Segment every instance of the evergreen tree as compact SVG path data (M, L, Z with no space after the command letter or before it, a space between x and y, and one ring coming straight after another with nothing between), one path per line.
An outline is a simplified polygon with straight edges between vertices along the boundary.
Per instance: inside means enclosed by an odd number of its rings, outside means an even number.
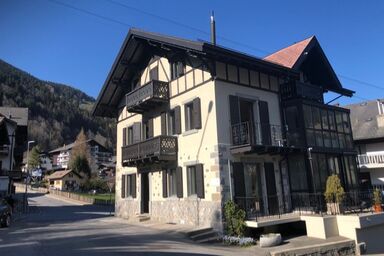
M34 169L40 166L40 151L39 146L34 146L29 154L28 164L28 168L30 169Z
M76 139L74 146L71 151L70 161L69 166L74 172L78 174L83 173L87 175L89 177L91 176L90 159L90 155L89 148L87 142L87 138L85 134L83 129L82 128Z

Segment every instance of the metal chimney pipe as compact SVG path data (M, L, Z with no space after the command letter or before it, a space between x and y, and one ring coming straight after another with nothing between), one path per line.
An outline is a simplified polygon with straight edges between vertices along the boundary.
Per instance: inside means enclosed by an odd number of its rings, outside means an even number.
M211 17L211 43L214 45L216 45L216 30L214 17L214 13L212 10Z

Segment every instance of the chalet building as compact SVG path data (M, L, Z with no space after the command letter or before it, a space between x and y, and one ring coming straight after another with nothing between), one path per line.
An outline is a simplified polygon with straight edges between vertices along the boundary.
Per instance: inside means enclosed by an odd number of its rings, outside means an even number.
M360 177L361 187L364 191L373 187L377 187L384 190L384 99L378 99L344 106L351 110L351 121L353 133L353 138L356 149L358 153L358 165L360 169L359 175Z
M88 146L90 155L90 165L92 172L96 172L99 169L106 164L112 163L112 153L106 148L95 140L94 139L90 139L86 141ZM51 165L53 169L58 169L62 168L66 169L69 168L69 164L71 153L71 151L75 145L75 142L64 146L50 151L49 150L48 154L52 161Z
M326 179L332 172L339 175L346 190L357 189L356 151L353 146L349 110L324 103L323 93L330 91L350 97L354 92L343 88L315 37L308 38L262 59L222 47L212 43L188 40L131 29L126 38L97 99L93 113L96 116L117 118L116 215L125 218L133 218L143 213L153 219L169 223L178 223L199 226L212 226L221 230L223 204L232 197L249 215L256 214L266 216L295 210L294 195L324 191Z

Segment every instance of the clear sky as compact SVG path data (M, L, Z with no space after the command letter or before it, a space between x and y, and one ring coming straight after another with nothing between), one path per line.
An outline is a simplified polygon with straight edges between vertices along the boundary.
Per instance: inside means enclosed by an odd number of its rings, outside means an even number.
M197 0L189 1L173 0L169 1L125 0L0 0L0 59L24 70L41 79L67 84L80 89L93 97L97 96L130 27L134 27L161 33L193 39L209 40L209 18L211 10L215 11L218 44L261 57L315 34L344 86L357 92L355 97L350 99L345 97L337 101L343 104L369 99L384 98L384 1L333 0L315 1L304 0L300 1L251 1Z

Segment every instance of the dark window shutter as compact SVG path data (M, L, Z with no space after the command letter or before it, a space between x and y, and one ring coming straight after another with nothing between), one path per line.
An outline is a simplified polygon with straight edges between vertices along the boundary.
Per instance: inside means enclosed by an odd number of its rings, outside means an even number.
M174 110L175 116L175 134L181 134L181 108L180 106L176 106Z
M166 118L167 120L166 115L166 113L164 112L165 113L161 113L161 134L163 135L167 135L167 127Z
M245 188L244 173L243 164L240 162L235 162L231 165L233 166L233 170L234 186L235 197L245 197Z
M126 182L126 175L122 175L121 186L121 198L125 198Z
M136 174L134 174L131 176L132 182L132 197L135 198L136 198Z
M179 198L183 198L183 184L182 171L182 167L177 167L176 170L176 175L177 189L176 187L177 191L177 197Z
M122 146L126 146L127 144L127 128L123 128L123 137Z
M152 138L154 135L154 129L153 125L154 121L153 119L154 118L148 120L148 138Z
M141 123L137 122L136 121L133 125L133 142L131 143L136 143L141 141Z
M164 170L162 172L162 177L163 193L163 198L167 198L168 197L167 188L167 172L168 171Z
M196 167L196 193L199 198L203 198L205 197L204 184L204 173L203 164L197 164Z
M193 101L193 120L194 128L196 129L200 129L202 127L201 120L201 105L200 98L195 98Z
M271 145L271 133L269 117L268 102L264 101L259 101L259 108L260 124L261 132L262 144L265 145Z
M236 96L230 95L229 98L230 113L231 125L234 125L240 123L239 103L239 98Z

